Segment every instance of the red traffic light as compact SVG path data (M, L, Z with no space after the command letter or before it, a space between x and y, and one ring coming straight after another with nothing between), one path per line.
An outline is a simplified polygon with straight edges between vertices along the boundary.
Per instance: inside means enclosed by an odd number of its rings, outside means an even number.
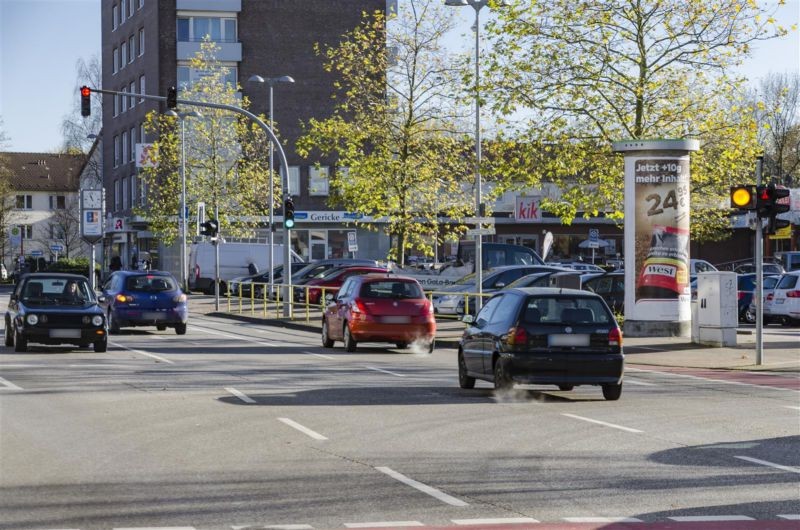
M90 100L91 93L91 89L87 86L83 86L80 88L81 102L81 114L84 118L90 116L91 112L91 98Z
M90 96L91 92L91 90L90 88L86 86L82 86L80 89L80 92L81 96L86 97Z

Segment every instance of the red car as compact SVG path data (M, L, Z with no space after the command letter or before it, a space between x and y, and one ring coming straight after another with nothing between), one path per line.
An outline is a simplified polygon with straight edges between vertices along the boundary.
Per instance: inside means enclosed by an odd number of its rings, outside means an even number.
M371 266L357 266L353 267L342 267L328 270L323 276L313 279L298 287L295 291L295 301L304 303L307 292L310 304L319 304L321 301L322 288L333 288L325 290L326 295L330 293L335 295L338 290L349 277L356 275L362 275L372 273L384 273L388 272L386 268Z
M346 351L353 352L360 341L381 342L394 342L398 348L406 348L410 343L421 341L429 353L433 351L435 344L436 323L432 304L426 297L419 283L411 278L382 274L370 274L350 277L324 312L322 324L322 345L327 348L333 347L335 340L343 340Z

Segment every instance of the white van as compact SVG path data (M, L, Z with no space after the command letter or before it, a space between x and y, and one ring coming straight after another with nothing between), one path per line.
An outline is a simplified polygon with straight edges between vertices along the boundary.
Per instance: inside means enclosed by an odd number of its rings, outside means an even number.
M251 264L255 265L259 272L269 270L269 245L262 243L223 243L219 245L220 287L220 293L225 292L226 283L234 278L248 275ZM189 285L192 290L201 291L212 295L214 291L215 261L215 246L209 242L199 242L192 244L189 259ZM283 261L283 245L276 243L273 247L275 266L281 265ZM293 262L302 262L301 257L292 250L291 255Z

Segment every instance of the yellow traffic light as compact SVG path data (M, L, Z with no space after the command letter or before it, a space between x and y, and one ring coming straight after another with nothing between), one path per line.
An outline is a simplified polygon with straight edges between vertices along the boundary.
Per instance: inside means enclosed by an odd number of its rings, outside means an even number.
M730 188L730 199L731 207L744 210L751 210L756 208L757 195L756 192L756 187L752 185L738 185Z

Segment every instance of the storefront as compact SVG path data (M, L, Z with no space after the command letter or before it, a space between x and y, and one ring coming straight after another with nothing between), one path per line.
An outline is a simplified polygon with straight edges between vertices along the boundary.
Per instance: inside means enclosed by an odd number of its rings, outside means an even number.
M363 226L357 226L353 222L376 224L371 218L348 212L338 211L297 211L295 214L296 228L291 231L292 247L305 261L333 258L360 258L385 260L390 248L390 238L381 230L383 226L375 226L376 230L371 230ZM348 232L356 232L356 240L358 249L354 252L349 251Z

